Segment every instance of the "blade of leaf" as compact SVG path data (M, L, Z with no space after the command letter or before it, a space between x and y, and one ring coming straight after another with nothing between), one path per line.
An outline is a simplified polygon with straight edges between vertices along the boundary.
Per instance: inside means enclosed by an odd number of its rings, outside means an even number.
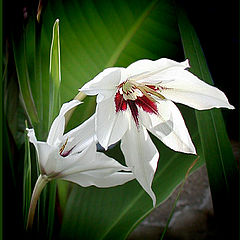
M131 27L128 31L124 38L122 40L118 45L116 49L113 53L108 62L106 63L105 68L114 66L119 58L119 57L128 44L131 40L135 34L136 32L143 23L144 21L147 17L152 11L158 2L158 0L157 0L150 2L149 7L148 5L144 12L139 16L137 20Z
M229 235L236 236L237 224L236 208L238 205L238 198L236 194L238 190L238 174L237 165L233 155L232 149L226 131L223 118L220 110L214 109L215 110L203 111L196 111L196 118L204 156L206 163L210 185L212 196L215 215L221 225L224 224L221 228L221 233L223 232L230 237ZM178 20L185 56L189 58L192 72L205 81L210 84L214 84L213 83L205 58L195 31L188 19L183 11L180 11ZM227 227L225 220L227 216L228 222Z
M53 29L51 46L50 53L50 66L49 70L50 74L50 84L49 89L50 87L49 112L49 127L55 117L58 113L60 108L60 88L61 80L60 51L59 29L59 19L57 19L54 24Z
M56 20L53 26L52 39L50 51L50 64L49 68L50 78L49 84L50 82L49 89L49 129L53 120L59 112L61 102L60 97L61 74L60 55L60 47L59 24L59 19L56 19ZM55 209L56 191L56 182L54 181L49 183L47 188L48 198L48 210L47 217L48 215L47 230L47 235L48 239L52 239L53 230L54 226Z
M24 160L24 164L23 183L23 210L24 222L24 226L26 226L29 208L30 207L31 195L32 191L31 186L31 163L30 146L29 139L26 132L25 137L25 147ZM27 129L28 128L27 121L25 121L25 125Z
M26 61L26 46L25 37L25 33L24 31L22 38L17 40L12 40L13 46L13 50L17 73L19 86L21 95L23 99L23 104L31 125L38 123L39 120L35 104L32 95L29 76L28 69Z

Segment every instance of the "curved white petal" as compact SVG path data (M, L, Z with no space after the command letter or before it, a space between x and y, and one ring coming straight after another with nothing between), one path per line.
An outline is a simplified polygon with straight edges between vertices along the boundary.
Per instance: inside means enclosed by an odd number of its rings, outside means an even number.
M129 78L129 77L141 82L149 82L155 79L155 80L159 81L159 78L163 72L172 70L173 69L184 69L189 67L188 59L187 61L181 62L180 63L166 58L162 58L155 61L150 60L146 59L140 60L133 63L126 68L125 74L124 78Z
M141 121L147 129L162 141L166 145L170 148L176 151L187 153L196 154L196 151L182 116L175 104L168 100L159 101L157 105L158 109L158 115L154 114L149 114L143 111L140 112Z
M86 172L82 173L78 173L66 176L61 179L63 179L77 184L84 187L92 186L92 185L103 188L116 186L121 185L125 183L134 179L134 175L132 173L124 172L115 172L111 174L102 172L102 176L96 176L95 177L94 172Z
M93 140L95 136L95 115L93 115L83 123L77 127L73 129L65 134L64 134L62 143L64 144L67 140L67 143L64 149L63 153L66 152L71 151L71 154L82 151L85 148L89 146L89 145Z
M171 79L171 81L162 81L161 86L166 87L160 92L164 97L178 103L181 103L199 110L203 110L212 108L216 107L217 108L223 107L231 109L235 108L229 104L228 100L224 93L217 88L210 85L202 81L197 77L191 73L186 70L180 69L176 69L172 72L170 71L162 75L162 78Z
M121 144L121 148L125 158L126 163L128 167L132 168L133 173L140 184L143 188L151 197L153 202L154 207L156 203L156 198L154 193L151 188L152 182L157 166L159 155L157 149L153 143L146 129L141 126L137 128L135 123L131 120L131 127L125 134L122 139Z
M27 129L28 133L29 141L34 144L37 154L40 167L41 173L48 175L51 174L56 171L57 157L58 153L58 149L55 147L51 146L45 142L37 141L37 138L36 140L34 129Z
M85 84L80 90L81 91L88 95L95 95L99 94L97 101L98 102L102 101L104 99L109 97L116 91L116 87L118 86L121 79L121 72L123 68L120 68L114 67L112 68L108 68L104 70L104 71L100 73L94 78L90 81Z
M109 187L119 185L131 180L134 179L134 175L130 172L128 168L122 165L115 160L109 157L102 153L96 153L96 145L94 140L91 145L80 154L75 154L70 156L65 159L61 158L62 169L59 177L66 180L74 182L84 187L88 186L93 185L100 187Z
M62 106L59 114L55 119L52 124L48 135L47 142L50 145L56 145L60 142L59 141L63 135L65 127L65 119L64 115L71 109L75 107L81 103L80 101L76 100L72 100L72 101L65 103Z
M101 102L97 104L96 115L96 132L97 138L101 146L106 149L112 144L115 143L120 140L128 128L129 124L128 123L128 119L127 112L125 111L119 111L117 114L116 112L114 100L115 99L111 98Z

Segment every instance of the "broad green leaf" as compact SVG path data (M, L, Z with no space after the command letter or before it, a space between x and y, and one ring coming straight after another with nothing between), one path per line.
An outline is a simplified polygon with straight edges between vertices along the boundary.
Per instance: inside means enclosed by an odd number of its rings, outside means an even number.
M49 68L50 78L49 85L50 83L49 90L50 90L49 95L50 95L49 100L49 127L54 119L58 113L60 108L60 95L61 75L60 54L60 49L59 28L59 19L57 19L54 24L53 27L52 39L50 51L50 64Z
M228 220L228 226L224 225L222 229L228 229L226 234L235 236L237 228L236 223L237 222L236 209L238 205L238 199L236 196L236 192L238 192L238 173L236 161L233 154L230 142L228 138L221 111L222 110L217 109L206 111L195 111L198 129L201 141L203 153L206 163L210 185L212 196L215 214L221 225L225 222L226 216ZM205 58L195 31L183 11L179 13L179 27L185 54L185 56L190 59L191 71L201 79L210 84L214 84L213 83Z

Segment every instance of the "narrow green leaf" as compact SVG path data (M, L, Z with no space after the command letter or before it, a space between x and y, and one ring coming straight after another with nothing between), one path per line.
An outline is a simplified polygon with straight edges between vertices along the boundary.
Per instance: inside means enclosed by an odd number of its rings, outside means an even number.
M31 125L35 124L39 122L36 108L32 95L28 70L26 58L26 38L25 33L24 31L21 38L17 40L12 40L13 46L13 50L16 68L18 80L20 91L23 101L24 107L28 117L31 124Z
M24 163L23 182L23 212L24 222L24 226L26 226L29 208L30 207L31 195L32 192L31 187L31 160L30 149L30 145L29 140L27 136L27 133L25 133L25 144ZM25 123L26 128L28 127L27 122L26 120Z
M59 29L59 19L57 19L54 24L53 29L51 46L50 53L50 65L49 69L50 77L50 83L49 87L50 91L49 96L50 94L49 108L50 106L49 113L49 127L50 125L57 114L60 108L60 92L61 76L60 55L60 50Z
M218 108L213 110L203 111L196 111L195 113L204 156L206 163L210 185L212 196L215 214L221 225L224 224L221 228L221 232L227 229L226 231L229 236L235 236L237 227L236 225L237 219L236 212L236 208L238 205L238 198L236 194L238 191L237 182L238 184L238 173L237 166L227 134L221 112ZM206 60L199 42L198 38L194 29L190 23L184 12L180 11L178 20L185 56L190 59L191 71L201 79L210 84L214 84L207 65Z
M56 116L59 112L61 102L60 97L61 74L60 57L59 23L59 19L57 19L53 26L52 39L50 51L50 60L49 71L50 75L49 84L49 129L52 122ZM57 182L53 181L48 184L47 191L48 197L47 195L45 206L47 202L47 220L48 218L47 225L47 235L48 239L52 239L53 229L54 228L56 195L56 183Z

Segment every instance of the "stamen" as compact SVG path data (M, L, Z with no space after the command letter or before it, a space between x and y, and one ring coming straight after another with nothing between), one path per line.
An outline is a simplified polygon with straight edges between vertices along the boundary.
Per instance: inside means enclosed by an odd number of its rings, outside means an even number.
M116 92L115 99L114 98L115 102L116 114L120 111L125 111L129 106L129 109L134 120L138 128L139 124L139 111L138 107L143 109L145 112L158 115L158 112L156 100L154 96L163 100L166 98L157 91L160 90L158 86L153 85L149 85L142 83L138 83L133 80L128 79L124 82L118 86L118 91Z
M61 147L59 151L60 155L62 155L62 153L64 150L67 144L68 140L68 137L65 142L62 147Z

